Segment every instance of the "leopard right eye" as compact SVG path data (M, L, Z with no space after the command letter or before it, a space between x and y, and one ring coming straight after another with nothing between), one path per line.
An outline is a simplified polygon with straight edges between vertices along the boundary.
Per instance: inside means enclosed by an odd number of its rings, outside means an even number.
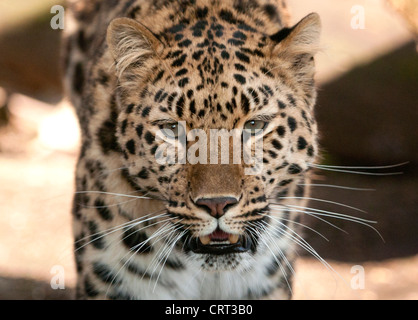
M251 134L253 136L257 135L263 132L263 131L267 126L268 124L269 123L262 120L249 120L251 121L247 121L244 125L244 130L245 130Z
M168 123L161 125L161 127L160 128L162 133L167 137L171 139L176 139L183 136L185 134L185 130L183 126L177 123Z

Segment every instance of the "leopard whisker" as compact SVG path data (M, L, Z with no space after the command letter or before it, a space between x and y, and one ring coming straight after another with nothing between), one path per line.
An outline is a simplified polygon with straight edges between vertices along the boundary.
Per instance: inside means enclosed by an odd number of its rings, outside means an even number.
M259 243L259 241L258 237L256 237L254 233L250 231L256 231L250 229L248 234L246 233L244 233L244 235L246 238L247 241L249 236L250 240L256 244L257 247ZM251 223L253 222L248 222Z
M96 194L103 194L115 196L131 198L139 199L152 200L162 201L166 201L168 200L142 196L137 196L125 194L111 192L97 191L76 191L75 194L91 194L89 193Z
M316 250L302 237L295 231L291 228L288 226L284 224L280 220L273 216L269 216L271 219L282 225L286 228L293 232L296 236L296 238L299 241L307 247L304 247L305 250L309 249L308 252L312 254L313 253L317 254ZM282 228L280 228L271 224L269 224L272 228L278 231L282 234L281 232L285 232L286 231ZM295 236L291 236L294 237L295 237Z
M391 165L377 166L340 166L332 165L318 164L314 164L315 166L322 167L330 168L343 169L350 169L367 170L371 170L386 169L398 167L403 166L409 163L409 161L405 162ZM313 164L308 164L311 165Z
M171 220L176 219L173 217L172 217L159 221L153 223L143 227L135 230L131 233L120 240L122 241L129 237L135 233L143 230L161 223L170 221ZM139 243L131 248L131 250L135 250ZM142 249L142 245L139 249L139 250ZM133 227L131 227L127 229L131 229Z
M150 239L148 238L142 242L130 248L128 252L119 261L123 261L127 255L128 255L132 252L135 251L131 256L129 259L125 260L125 262L112 279L110 283L110 287L116 279L118 275L120 272L135 254L135 253L139 252L142 248ZM121 239L118 239L118 241L112 240L112 241L108 243L107 247L110 247L119 243L135 233L156 225L162 223L169 221L171 218L155 222L151 224L135 230ZM128 230L134 227L135 226L129 226ZM135 247L139 246L139 248Z
M140 242L142 243L137 244L130 249L130 251L136 250L135 251L135 253L139 252L144 246L147 243L155 237L159 235L159 232L163 232L161 231L166 225L169 225L169 221L174 219L176 219L172 217L171 218L152 224L155 225L159 223L165 222L166 223L162 226L155 232L149 237L148 236L147 240ZM164 230L164 232L167 231L171 230L173 227L174 226L170 226L167 230ZM142 229L137 229L139 230L135 230L133 233L140 231ZM157 241L157 242L161 240L162 238Z
M300 197L294 196L296 197L280 197L277 199L288 199L307 200L321 202L332 204L343 207L358 211L363 213L367 213L367 212L361 209L345 204L334 201L322 199L315 198L309 197Z
M376 189L364 188L358 188L345 186L326 184L297 184L300 186L320 187L326 187L331 188L348 190L355 191L376 191Z
M264 230L266 235L271 239L273 243L277 246L277 245L274 240L275 240L269 232L268 233L266 227L269 226L273 226L267 222L267 221L262 220L264 221L256 222L257 225L258 223L263 230ZM279 251L279 253L284 260L285 260L286 264L294 275L294 270L292 266L284 254L282 250L278 247L277 248ZM261 225L264 224L264 226ZM274 225L273 227L275 227Z
M318 255L318 257L322 259L310 244L292 229L273 217L271 217L272 219L286 228L293 232L296 236L294 236L285 231L285 229L275 226L271 224L268 224L269 226L283 235L287 235L289 237L304 249L310 253L314 256Z
M362 175L377 176L385 176L400 175L404 173L402 172L389 172L385 173L379 172L369 172L353 170L342 169L342 167L330 167L311 163L307 165L309 166L318 169L327 171L331 171L345 173ZM360 170L363 168L367 168L365 167L359 167L356 169ZM397 165L397 166L405 164L405 163ZM370 170L373 167L369 167ZM385 166L388 167L390 166Z
M294 230L280 221L276 219L272 219L274 220L284 227L285 228L281 228L270 224L270 226L284 236L288 237L302 248L312 255L314 257L320 262L328 269L333 271L337 274L342 278L326 261L326 260L322 258L312 246L301 236ZM289 230L291 233L287 232L285 229Z
M293 210L292 208L301 209L308 209L306 210L295 210L293 211L305 213L310 215L327 217L354 222L359 224L364 225L370 228L377 233L384 243L385 241L383 237L378 230L369 224L370 223L378 223L375 221L368 220L353 216L343 214L330 211L323 210L290 205L273 205L273 207L278 207L282 206L290 209Z
M329 239L327 238L322 234L316 230L312 228L307 225L293 220L280 217L280 220L283 221L290 222L296 225L298 225L311 231L315 233L321 237L328 242L329 242ZM268 217L271 217L270 212L266 211L263 211L259 213L260 215Z
M264 220L260 222L265 225L264 228L270 227L269 226L273 228L273 230L277 230L279 229L282 231L278 233L284 234L282 233L286 231L284 229L278 226L275 226L271 224ZM294 232L298 237L304 241L306 246L311 247L305 240L292 229L288 227L280 221L281 224L285 227ZM287 258L286 259L286 255L284 255L284 259L290 264L289 270L290 269L294 277L296 277L296 273L294 269ZM297 251L292 247L289 249L292 250L296 255L297 253ZM306 291L304 287L302 285L303 293L304 291L306 296ZM317 257L314 257L318 260L322 263ZM273 220L276 220L274 217ZM272 237L271 235L268 236ZM290 240L294 241L293 239Z
M126 260L113 277L110 283L106 292L106 297L109 291L109 290L119 274L126 266L130 261L139 251L146 244L163 232L164 232L168 231L163 229L170 224L167 222L162 226L152 235L145 240L129 249L129 252L123 256L120 260L121 261L130 253L132 253L130 257ZM139 231L137 230L132 233ZM146 272L142 275L144 276Z
M159 239L154 242L155 243L156 243L164 239L164 238L171 237L173 233L181 228L183 226L177 227L179 226L176 226L182 219L172 224L169 228L165 230L166 234L162 235L161 236ZM156 255L155 254L151 261L148 265L145 271L143 276L140 278L143 279L144 275L147 274L148 270L155 264L158 265L158 261L156 261L156 257L157 257L164 246L163 246L159 248ZM154 271L152 271L150 277L151 280L153 275ZM157 229L156 234L158 231Z
M312 214L308 211L303 210L291 209L293 212L297 212L304 213L327 224L344 233L348 234L349 233L345 230L324 219L313 214ZM283 212L281 211L283 210L279 209L270 208L271 211L276 212ZM287 209L289 208L284 208Z
M174 240L169 240L171 241L171 245L170 242L167 246L166 250L161 253L164 254L165 257L161 266L160 270L158 274L154 285L153 292L155 291L158 281L161 275L161 273L167 261L169 256L178 240L187 232L187 230L183 230ZM173 235L175 231L183 227L181 226L171 232Z
M79 204L82 208L93 209L111 208L120 206L121 205L133 202L133 201L137 201L139 199L132 199L124 201L123 201L112 204L106 205L100 205L102 206L96 205L87 205Z
M370 220L350 215L340 213L332 211L330 211L303 206L291 205L286 204L283 206L300 209L308 209L306 210L317 212L331 214L340 217L346 217L355 220L360 221L366 223L371 223L376 224L377 222L378 221ZM273 206L277 206L277 204L273 204Z
M294 230L280 221L274 219L285 228L291 232L291 234L284 229L277 226L270 225L272 228L284 236L288 237L289 239L293 241L309 253L321 263L326 269L330 271L336 281L335 275L341 279L347 284L346 280L324 259L320 256L314 248Z
M253 230L258 234L258 239L260 239L261 240L272 255L275 261L278 265L281 271L290 291L292 295L293 293L293 292L290 284L288 280L287 273L282 264L277 258L276 254L273 251L268 244L261 236L261 232L257 230ZM253 226L256 227L261 228L264 230L264 234L268 234L268 233L264 227L260 224L254 223L249 223ZM279 248L279 254L280 254L282 258L286 259L286 260L288 264L288 260L284 257L283 253Z
M151 274L151 279L158 265L161 261L160 259L161 257L164 253L168 246L163 244L158 250L149 264L149 267L147 267L147 271L149 268L153 268ZM167 238L169 239L165 242L166 244L170 242L172 238L176 231L181 229L182 227L181 225L177 226L178 222L174 222L169 234L166 235L161 239L169 237Z
M90 241L82 246L78 247L75 251L76 251L89 244L101 238L118 231L128 226L131 228L140 224L160 217L169 216L166 212L163 213L153 217L149 217L157 213L166 210L164 209L146 215L144 216L122 224L102 231L92 234L77 240L75 243L78 243L87 239L93 237L97 235L101 235L99 237L95 237L92 241Z

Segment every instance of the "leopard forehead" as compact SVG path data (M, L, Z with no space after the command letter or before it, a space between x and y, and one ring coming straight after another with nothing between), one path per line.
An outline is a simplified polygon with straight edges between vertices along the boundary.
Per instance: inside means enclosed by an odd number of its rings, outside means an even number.
M212 46L205 39L203 43L208 46L203 50L198 46L202 43L191 44L186 48L180 49L176 48L170 49L163 59L168 68L161 67L156 73L156 77L144 89L144 96L151 103L163 105L167 108L157 108L164 113L168 108L168 112L174 111L176 119L187 119L197 121L197 125L203 125L207 115L219 118L215 121L222 121L228 119L247 116L252 111L266 109L278 92L282 92L275 100L287 99L285 91L294 102L291 89L284 84L274 80L268 73L273 67L267 63L267 59L261 59L262 53L255 54L249 49L216 43ZM286 82L286 77L281 81Z
M137 113L150 114L150 121L161 117L190 121L195 128L204 125L220 125L223 121L227 121L225 125L231 128L242 118L253 115L254 112L263 112L277 115L282 114L286 106L296 106L304 109L305 114L310 114L315 98L313 87L313 80L307 80L310 90L306 91L301 83L306 82L302 73L291 68L304 63L303 53L295 60L278 59L272 52L279 39L266 34L264 24L259 24L246 16L219 6L197 7L193 12L186 11L181 19L158 29L146 42L154 42L153 49L156 54L147 54L153 58L140 62L136 59L120 80L120 85L124 88L121 100L122 108L135 104ZM121 39L126 42L130 40Z

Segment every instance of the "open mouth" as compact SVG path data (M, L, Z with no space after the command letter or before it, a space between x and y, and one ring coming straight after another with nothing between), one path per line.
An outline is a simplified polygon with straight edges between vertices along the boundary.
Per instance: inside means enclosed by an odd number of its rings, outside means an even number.
M208 235L197 238L192 238L188 241L188 245L189 249L195 253L208 254L220 255L224 254L237 253L242 253L250 250L252 246L252 242L250 238L234 234L227 233L219 229L217 229L212 233Z

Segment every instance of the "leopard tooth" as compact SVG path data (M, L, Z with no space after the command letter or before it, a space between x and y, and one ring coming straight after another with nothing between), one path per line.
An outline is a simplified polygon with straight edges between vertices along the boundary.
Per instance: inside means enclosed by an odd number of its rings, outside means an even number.
M235 234L231 234L228 239L231 244L233 244L237 243L239 239L239 235Z
M209 244L211 240L209 236L203 236L199 237L200 241L203 245L205 245Z

